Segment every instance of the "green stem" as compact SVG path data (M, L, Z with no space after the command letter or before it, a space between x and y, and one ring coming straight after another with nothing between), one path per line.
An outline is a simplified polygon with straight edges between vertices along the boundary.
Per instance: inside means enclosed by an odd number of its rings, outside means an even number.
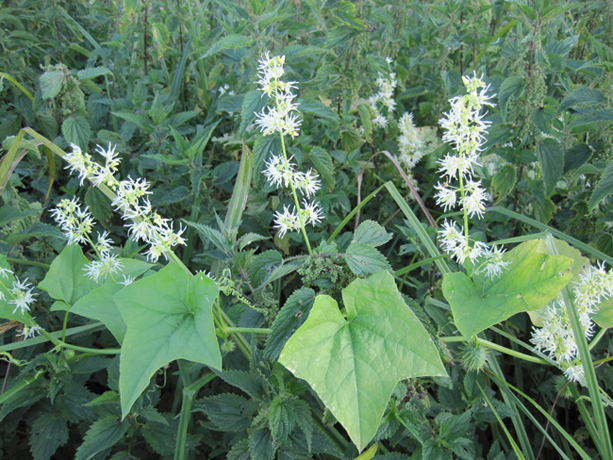
M606 333L608 329L606 328L602 328L596 335L592 340L589 346L590 351L593 350L593 349Z
M3 404L20 391L24 388L30 384L34 382L42 375L46 372L41 368L33 377L21 380L9 389L0 395L0 404Z
M64 318L62 332L61 341L65 343L67 325L68 321L69 313L68 309L65 313L65 317Z
M613 449L600 393L600 389L595 372L590 352L583 328L579 319L570 290L565 286L562 291L564 300L578 348L585 377L597 427L597 433L600 446L599 452L604 460L613 460ZM553 255L559 255L552 236L549 234L545 241L549 252Z
M266 328L256 328L236 327L227 327L226 330L231 333L238 333L261 334L270 334L272 331L272 329Z
M301 228L302 234L308 249L309 255L312 254L312 250L310 244L306 231L303 219L299 202L296 190L292 180L290 180L289 183L291 189L295 204ZM284 134L280 133L282 149L283 154L285 163L286 170L289 170L289 164L283 135Z
M11 257L7 257L7 261L12 263L19 264L28 265L41 268L46 270L50 270L50 265L46 264L19 258Z
M99 355L102 354L120 354L121 349L95 349L83 347L78 346L66 343L63 341L55 338L49 333L47 331L41 330L42 335L46 337L50 341L57 347L65 348L86 353L90 353Z
M465 342L471 340L476 339L476 343L487 347L505 354L534 363L548 365L552 364L541 358L536 357L529 355L507 348L484 339L479 338L475 336L471 339L459 336L454 336L452 337L441 337L440 340L444 342Z

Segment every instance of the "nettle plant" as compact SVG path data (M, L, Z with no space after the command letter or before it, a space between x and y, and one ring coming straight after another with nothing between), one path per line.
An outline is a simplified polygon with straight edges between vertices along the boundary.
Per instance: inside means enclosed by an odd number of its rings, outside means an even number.
M488 196L476 174L489 126L483 106L493 106L493 96L481 77L463 77L466 93L450 99L451 108L440 123L452 151L439 161L441 181L436 187L436 200L446 211L461 206L461 224L447 217L438 233L442 254L392 183L384 184L427 250L442 275L443 308L450 308L454 327L452 334L434 331L416 312L414 301L401 293L388 261L377 248L392 239L383 226L371 220L360 223L343 252L335 241L341 230L372 197L374 192L346 217L328 239L312 248L306 226L324 223L326 218L316 198L323 193L318 175L313 169L301 172L288 154L287 142L300 134L300 106L294 101L298 83L285 81L284 57L261 57L257 85L269 104L255 115L255 126L266 136L280 136L281 151L268 153L262 173L271 185L288 194L291 202L274 211L274 226L280 238L291 232L301 232L307 252L284 260L278 252L269 251L256 255L245 247L265 236L249 233L237 239L232 226L218 221L224 233L199 223L187 223L233 259L212 269L216 275L190 271L173 250L185 244L184 230L151 208L149 183L143 178L118 180L119 157L112 146L97 149L103 165L75 145L69 154L28 128L12 143L13 154L26 132L62 157L83 185L87 180L105 194L122 217L131 240L147 244L146 260L122 257L108 232L93 237L94 219L76 198L62 200L51 213L69 241L38 286L54 300L52 311L66 311L61 335L44 330L29 313L37 297L33 286L16 278L5 256L0 256L0 317L22 323L26 342L39 333L61 350L95 354L119 354L118 390L123 434L141 406L153 374L177 359L182 376L190 373L184 359L211 369L192 382L185 381L175 457L184 458L193 397L200 388L217 376L251 396L259 412L245 399L231 393L208 397L193 406L225 431L233 432L231 458L273 459L277 453L308 455L336 451L321 440L321 408L309 388L325 406L327 415L341 424L359 452L365 450L391 421L406 428L423 451L474 458L476 449L463 437L455 443L421 436L407 407L401 407L407 379L448 377L444 342L466 342L463 359L469 369L486 372L503 390L508 388L497 362L486 350L490 348L532 362L561 367L569 379L588 387L596 424L590 432L603 458L612 458L603 405L586 338L592 337L600 303L613 294L613 275L601 265L594 267L577 250L549 235L510 240L522 243L505 252L504 242L488 243L481 234L471 233L470 220L484 216ZM535 357L496 345L481 337L482 332L520 312L530 312L536 325L533 338ZM104 323L121 348L96 350L67 343L66 324L72 314ZM306 285L294 291L279 312L266 310L265 285L297 270L302 275ZM227 303L243 304L272 323L269 328L234 326ZM401 119L405 161L419 149L409 114ZM393 110L393 81L381 76L382 96L372 101L373 110ZM230 356L237 351L250 361L250 373L236 370ZM526 431L514 416L515 429L525 450ZM250 299L240 290L238 272L253 293ZM231 407L235 418L229 420L223 408ZM261 336L268 336L263 350L259 345ZM597 337L609 326L604 319ZM240 215L246 199L234 209ZM584 457L585 453L575 442L572 446ZM79 245L90 248L88 258ZM246 159L241 166L248 171L250 164ZM248 184L252 175L242 170ZM518 457L523 458L512 437Z

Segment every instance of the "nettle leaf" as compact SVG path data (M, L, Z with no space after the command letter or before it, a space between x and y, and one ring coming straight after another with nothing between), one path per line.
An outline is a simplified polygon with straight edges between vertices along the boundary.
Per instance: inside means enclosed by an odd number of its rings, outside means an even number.
M61 91L64 77L64 72L60 70L56 70L43 73L39 78L40 83L41 87L41 94L43 99L47 100L55 98Z
M209 418L220 430L225 431L237 432L245 430L251 425L253 414L253 410L251 402L247 399L234 394L221 394L200 400L195 402L193 410L205 412Z
M496 193L500 197L497 199L500 199L507 195L513 188L516 182L517 178L515 167L511 164L507 164L497 173L492 177L492 184Z
M270 237L263 236L256 233L246 233L238 239L237 243L241 252L246 246L258 241L262 241L270 239Z
M464 273L459 272L446 274L443 280L443 293L452 310L456 326L465 337L469 338L491 326L507 319L517 313L537 310L552 300L569 281L573 274L567 269L574 263L571 258L560 256L552 256L538 252L539 240L532 240L523 243L504 255L504 261L511 263L500 277L491 280L483 274L474 275L472 280Z
M383 226L376 222L371 220L366 220L359 225L354 234L353 241L369 245L375 247L385 244L391 239L393 235L387 232Z
M271 328L271 333L268 335L264 352L265 356L271 361L276 360L281 352L286 343L295 332L306 320L315 300L315 291L309 288L302 288L293 292L279 312L274 321Z
M537 153L538 158L543 170L545 185L545 191L546 195L550 195L554 190L556 184L562 175L564 167L564 152L562 146L556 139L546 138L541 145L538 146Z
M249 126L255 121L257 113L261 113L268 104L269 98L267 94L256 90L251 90L244 95L241 112L241 119L240 130L241 134L244 134Z
M62 301L69 306L72 306L76 301L101 285L85 276L84 266L90 262L83 254L81 247L76 244L72 244L65 247L59 255L54 260L44 279L39 283L38 287L46 291L54 299Z
M102 65L97 67L92 67L83 69L77 72L77 75L80 80L88 79L92 79L101 76L108 75L112 75L112 71Z
M249 443L249 448L251 459L266 460L273 460L275 455L275 450L271 433L269 429L259 429L251 432L248 439Z
M127 415L137 398L148 385L152 375L161 367L172 361L180 358L204 364L221 370L221 356L215 332L212 311L212 305L218 294L218 288L212 280L201 274L191 277L183 270L175 264L169 264L157 274L144 278L129 285L114 295L114 299L127 326L127 330L121 351L119 385L123 418Z
M240 389L250 396L252 399L261 400L265 392L261 381L255 376L249 372L236 370L226 370L222 371L214 371L218 376L227 383Z
M518 76L512 76L505 79L501 85L498 95L499 106L502 114L503 114L503 121L506 114L508 102L519 97L522 93L524 89L526 84L522 78Z
M595 89L585 88L578 88L570 93L562 102L558 108L558 112L561 112L571 107L574 107L581 104L596 104L601 103L605 101L604 97L601 91Z
M336 418L344 427L359 450L363 449L375 434L393 390L399 381L408 378L424 376L447 376L436 347L416 316L404 302L391 274L386 271L381 271L364 280L357 279L341 292L348 317L341 313L335 300L325 295L318 295L306 321L286 344L278 360L297 377L306 380Z
M83 116L78 115L76 116L66 118L62 124L61 129L64 137L68 143L74 143L84 150L86 149L91 133L91 129L88 121Z
M68 425L66 419L60 416L57 412L53 413L45 412L33 423L29 441L31 453L35 460L48 460L60 446L64 445L68 441L69 433Z
M280 267L283 263L282 254L274 250L269 250L254 257L251 263L247 268L247 274L253 288L256 289L261 286L276 268Z
M191 222L183 219L183 222L187 225L195 229L198 233L205 244L210 241L212 243L219 249L226 254L230 253L231 248L231 244L229 240L224 236L222 232L211 227L207 225L198 223Z
M293 430L297 420L297 415L292 407L291 400L286 397L276 396L269 406L268 417L269 424L274 443L277 446L286 440L288 436Z
M77 450L75 460L88 460L92 458L98 453L106 449L111 447L122 439L130 425L128 420L119 420L115 415L109 415L98 420L92 424L85 435L83 444Z
M225 36L219 40L210 47L199 59L202 59L213 55L223 50L227 49L231 49L239 47L243 47L251 45L254 41L252 37L247 37L242 35L233 34Z
M592 154L591 148L586 144L579 143L581 144L577 144L565 151L564 158L564 169L563 173L579 168L589 160Z
M610 162L605 168L595 188L590 197L589 203L589 207L590 211L596 208L602 200L613 192L613 162Z
M391 266L385 257L376 249L370 245L353 241L349 246L346 252L346 261L351 271L358 276L366 276L382 270L390 270Z
M320 147L313 147L309 153L309 157L315 166L317 170L322 177L326 183L330 188L334 187L335 182L332 175L333 171L333 164L329 153Z
M338 114L331 109L321 101L316 99L299 99L298 102L299 105L298 110L305 113L309 114L337 123L340 121Z

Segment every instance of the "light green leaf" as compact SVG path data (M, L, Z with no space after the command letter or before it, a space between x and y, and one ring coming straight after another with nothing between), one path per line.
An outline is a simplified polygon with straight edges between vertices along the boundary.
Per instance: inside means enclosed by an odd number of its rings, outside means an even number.
M39 79L41 85L41 89L42 99L47 100L52 99L58 95L61 90L64 77L64 73L60 70L53 71L49 71L42 74Z
M346 261L351 271L358 276L364 276L383 270L390 270L391 268L386 258L375 248L367 244L356 242L352 242L349 246L346 252Z
M375 434L393 390L399 380L423 376L446 376L445 370L432 340L410 308L404 302L392 276L387 271L381 271L364 280L356 280L343 290L342 294L347 314L345 318L332 298L325 295L318 296L307 320L287 343L278 360L298 377L307 381L336 418L344 427L359 450L363 449Z
M91 133L89 122L83 117L78 115L73 117L72 116L65 119L61 127L62 133L67 142L77 144L81 149L86 150Z
M125 287L123 284L119 284L109 279L104 285L95 289L74 303L69 312L103 322L120 344L123 343L126 331L126 325L113 298L114 295ZM117 274L115 276L116 281L122 281L125 277L136 278L154 266L145 262L132 259L119 259L122 265L121 275Z
M65 247L60 254L56 257L51 266L44 279L39 283L38 287L46 291L53 299L60 300L71 306L78 300L100 285L86 276L85 275L84 267L90 262L83 254L81 247L76 244L72 244Z
M487 328L521 312L538 310L554 298L572 277L572 273L567 270L573 262L569 257L553 256L537 252L539 240L531 240L523 243L505 254L504 261L511 263L499 278L489 279L483 274L473 275L473 282L465 273L459 272L446 274L443 279L443 293L451 307L457 328L466 338L471 337Z
M248 46L252 44L254 40L252 37L248 37L241 35L233 34L222 38L211 46L199 59L211 56L222 50Z
M191 277L183 270L175 264L169 264L157 274L137 281L126 287L113 296L127 327L127 331L121 351L119 385L123 418L127 415L136 400L149 383L151 376L161 367L179 358L201 363L217 369L221 369L221 356L214 328L212 313L212 307L219 290L213 281L201 274Z
M111 112L116 116L124 120L133 124L147 133L153 132L154 126L151 121L140 115L135 114L128 112Z
M545 188L546 195L549 196L554 190L557 181L561 178L564 166L564 152L562 146L556 139L546 138L541 145L538 146L537 151L537 156L542 167L544 176Z
M152 25L152 33L154 41L156 45L160 52L160 56L164 54L167 48L167 46L170 40L170 34L168 29L164 23L158 22L154 22Z
M383 226L372 220L366 220L359 225L354 234L353 240L356 242L365 244L376 247L386 243L392 238L392 234L387 232Z
M596 208L602 200L613 192L613 162L610 162L606 167L603 172L595 188L590 197L589 203L589 207L590 211Z

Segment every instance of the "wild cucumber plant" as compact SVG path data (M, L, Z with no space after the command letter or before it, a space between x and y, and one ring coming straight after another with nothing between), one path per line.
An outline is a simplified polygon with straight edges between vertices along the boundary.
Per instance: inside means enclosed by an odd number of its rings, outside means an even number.
M0 10L1 81L0 138L7 153L0 166L0 318L0 354L7 363L0 398L0 456L47 458L112 458L347 459L402 459L601 458L613 460L607 417L610 383L611 271L597 258L613 266L608 204L613 169L609 167L611 53L610 9L600 4L577 6L545 1L486 3L320 2L145 2L125 1L119 9L100 2L48 5L39 12L22 0L9 0L10 8ZM419 208L399 192L399 171L408 184Z

